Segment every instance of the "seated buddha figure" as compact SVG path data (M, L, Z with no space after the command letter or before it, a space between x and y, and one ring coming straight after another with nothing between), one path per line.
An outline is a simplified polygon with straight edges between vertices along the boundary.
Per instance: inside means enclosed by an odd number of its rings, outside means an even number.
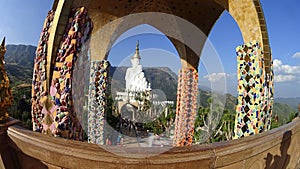
M142 92L147 90L149 85L145 77L144 73L142 69L142 65L140 64L140 60L141 58L139 52L139 43L137 43L136 50L135 54L132 56L131 61L131 67L128 68L126 72L125 78L126 82L126 91L129 92Z

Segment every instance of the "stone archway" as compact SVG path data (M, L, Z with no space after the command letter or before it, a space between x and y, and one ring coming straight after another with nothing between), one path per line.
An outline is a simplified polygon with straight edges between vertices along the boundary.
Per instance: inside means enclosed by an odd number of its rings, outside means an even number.
M119 111L121 115L121 118L125 119L125 118L129 119L133 121L135 120L135 118L136 114L135 116L137 109L137 105L133 105L128 103L120 103L119 106L120 106Z
M89 141L93 143L102 144L104 143L101 132L95 132L101 128L102 120L97 122L92 118L99 119L103 119L105 111L106 100L107 72L110 64L106 61L108 51L116 39L124 32L134 26L147 23L155 27L162 32L166 34L176 48L181 58L182 68L179 73L179 80L177 102L177 113L176 128L174 146L190 145L192 143L193 127L193 121L196 111L196 99L192 96L197 90L198 77L197 68L199 63L201 50L212 27L224 10L228 10L238 24L242 32L245 44L238 48L237 53L239 58L246 65L238 67L239 83L239 104L237 105L236 138L259 133L269 128L270 118L272 107L273 87L273 79L271 58L267 32L261 7L259 0L246 0L242 2L234 0L207 0L201 1L191 0L186 2L173 0L131 1L119 0L118 2L107 0L98 1L94 0L80 1L82 0L55 0L53 6L53 18L47 18L45 24L46 31L48 38L45 43L47 46L47 51L42 59L46 62L38 79L42 79L42 89L39 94L39 97L46 96L49 92L55 68L54 63L57 56L57 51L64 35L66 26L70 19L69 15L72 10L80 6L84 6L87 9L89 17L93 23L93 31L91 32L90 47L90 65L88 65L91 71L90 75L89 96L89 134ZM179 17L190 23L203 32L204 38L195 38L192 30L188 32L183 24L177 21ZM42 116L41 113L42 100L32 106L37 110L33 112L33 116L40 120ZM259 68L259 72L247 74L246 62L253 64L257 64ZM245 80L258 83L258 87L250 91L251 85L242 82ZM255 121L260 125L259 130L249 123ZM249 115L249 110L255 110L256 116ZM161 16L171 16L171 19L164 17L157 18L157 12ZM175 25L175 28L167 27L171 24ZM185 92L187 89L191 89L191 93ZM185 117L190 118L188 124ZM43 79L41 78L44 73L46 77ZM257 59L249 59L250 56ZM96 108L100 105L100 110ZM47 111L50 111L49 106ZM184 41L180 40L182 37Z

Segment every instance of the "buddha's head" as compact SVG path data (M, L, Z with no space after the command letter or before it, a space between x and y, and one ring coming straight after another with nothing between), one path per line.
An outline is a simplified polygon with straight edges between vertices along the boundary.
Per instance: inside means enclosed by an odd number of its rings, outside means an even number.
M131 61L132 67L138 67L136 66L140 65L140 60L137 58L132 58Z

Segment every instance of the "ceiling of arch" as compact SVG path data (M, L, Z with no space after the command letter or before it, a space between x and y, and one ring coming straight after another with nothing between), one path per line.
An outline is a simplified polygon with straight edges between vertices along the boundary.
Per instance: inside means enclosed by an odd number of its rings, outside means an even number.
M226 5L227 0L215 0L219 2L218 3L213 0L192 0L188 1L170 0L146 0L148 1L140 0L84 0L86 1L79 0L75 0L73 6L84 6L88 8L90 16L94 20L101 20L101 22L95 22L94 28L97 29L111 21L118 18L126 16L130 14L144 12L161 12L175 15L179 17L183 18L192 23L202 30L207 36L213 25L222 13L224 9L223 5Z
M92 48L97 50L91 52L91 58L97 60L105 59L110 47L119 36L127 30L140 24L149 24L155 27L169 37L168 33L174 34L174 31L179 31L179 33L185 32L184 36L189 37L195 36L193 33L189 34L184 31L180 31L180 27L183 27L175 24L167 18L159 17L153 21L153 18L137 18L134 22L136 23L130 23L126 24L126 21L119 19L129 15L144 12L159 12L176 16L184 19L188 22L194 25L202 31L204 35L208 35L213 26L224 10L224 6L226 6L227 0L215 0L219 2L212 0L192 0L188 1L170 0L100 0L102 1L96 0L74 0L73 7L83 6L87 7L89 14L93 21L94 25L94 32L97 36L92 36ZM174 39L170 38L177 50L180 51L181 58L188 58L184 55L193 55L196 64L198 63L199 57L199 51L195 52L198 54L188 54L186 51L187 47L178 42L174 43ZM204 42L203 38L199 38L198 45L203 46ZM169 27L170 25L178 28L169 28L173 30L160 29L163 27ZM101 29L104 33L96 32ZM103 26L106 26L107 28L103 30ZM160 27L156 26L161 23ZM102 47L98 47L100 43ZM193 65L197 66L198 64Z
M238 23L243 34L244 39L246 42L256 40L263 42L264 50L268 56L268 37L266 36L261 40L261 34L266 35L266 30L263 32L260 31L262 25L264 25L264 20L263 15L258 15L261 13L259 0L244 0L240 5L238 0L190 0L186 1L176 0L101 0L61 0L67 3L73 3L73 7L83 6L87 7L89 14L93 21L94 25L91 48L96 50L91 52L91 60L97 60L106 59L107 53L109 51L110 47L118 37L127 30L140 24L150 24L168 36L178 51L184 51L178 53L186 53L186 46L174 42L165 31L157 27L148 20L144 18L130 25L124 24L124 20L120 19L131 14L150 12L160 12L160 13L173 15L184 19L198 28L207 36L218 19L224 10L228 10L233 16ZM171 21L158 17L153 23L159 22L164 23L166 27L174 26L174 24L167 24ZM107 29L100 34L100 36L94 36L94 33L103 28L103 26L109 23L114 23L109 25ZM245 6L249 12L244 12L240 13L239 10L243 10ZM191 32L190 35L188 33L184 36L195 36ZM54 5L58 3L59 0L55 0ZM254 18L254 20L247 16L248 14ZM179 56L182 58L191 56ZM184 32L179 29L179 33ZM177 28L173 28L174 31ZM258 14L256 12L258 9Z

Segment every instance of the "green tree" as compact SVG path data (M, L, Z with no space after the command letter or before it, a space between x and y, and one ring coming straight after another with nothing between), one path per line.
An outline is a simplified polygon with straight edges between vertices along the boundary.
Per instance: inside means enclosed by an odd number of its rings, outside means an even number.
M195 123L194 139L194 143L198 144L200 143L204 143L217 142L222 141L231 140L232 138L233 133L235 116L235 112L225 109L223 110L223 114L220 121L219 122L215 129L209 126L212 126L209 118L209 113L214 113L216 114L218 112L211 112L210 108L206 107L207 108L199 107Z
M151 122L149 122L144 124L144 128L148 130L153 132L153 133L158 135L164 133L162 132L166 132L167 136L171 135L170 134L170 129L173 124L174 124L175 120L176 112L175 112L173 107L172 106L168 106L167 108L168 112L167 116L165 110L163 111L159 117L155 120Z

